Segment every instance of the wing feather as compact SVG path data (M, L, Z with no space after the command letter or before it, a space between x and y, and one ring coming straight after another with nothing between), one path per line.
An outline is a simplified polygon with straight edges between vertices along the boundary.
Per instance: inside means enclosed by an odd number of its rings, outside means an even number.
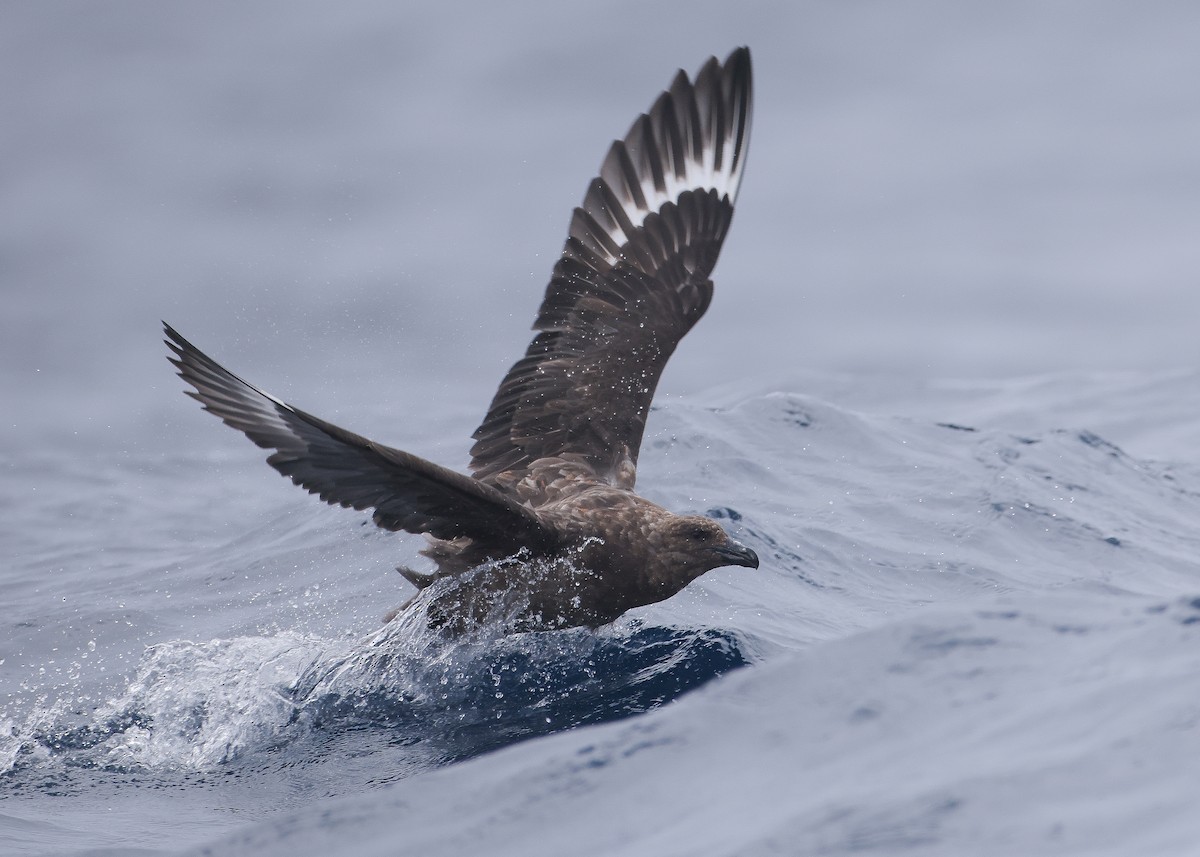
M749 49L739 48L723 64L711 57L692 82L681 70L650 110L635 121L624 139L614 142L570 223L569 235L533 327L537 332L524 357L508 371L473 439L471 470L480 480L499 485L523 478L538 459L568 458L588 466L596 478L631 489L645 422L658 379L676 345L707 309L712 297L711 273L730 223L748 146L752 93Z
M165 323L166 343L175 355L171 360L182 378L195 389L187 393L228 425L246 434L257 446L274 450L266 461L279 472L328 503L361 510L374 509L374 522L386 529L430 534L443 540L469 536L503 556L525 546L534 548L553 545L553 536L532 511L488 485L405 452L376 443L295 408L242 380L203 353Z

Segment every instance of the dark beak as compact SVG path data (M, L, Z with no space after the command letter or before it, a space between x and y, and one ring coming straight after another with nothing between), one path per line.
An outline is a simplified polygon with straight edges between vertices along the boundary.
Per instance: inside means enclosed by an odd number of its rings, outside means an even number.
M753 550L736 542L731 539L726 545L714 549L715 553L720 556L726 565L747 567L757 569L759 565L759 558Z

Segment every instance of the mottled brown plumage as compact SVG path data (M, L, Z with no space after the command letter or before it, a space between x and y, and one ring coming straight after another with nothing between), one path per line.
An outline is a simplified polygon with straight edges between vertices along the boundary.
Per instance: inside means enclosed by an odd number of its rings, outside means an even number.
M474 437L470 476L458 474L405 452L386 447L300 411L234 376L164 324L173 361L204 407L272 453L267 463L328 503L370 510L380 528L426 534L436 571L427 575L400 569L420 589L438 584L423 602L431 625L458 631L495 615L501 605L512 628L598 627L632 608L666 599L711 568L728 565L758 566L758 558L705 516L677 516L633 493L638 452L655 387L671 352L709 306L712 294L711 273L729 225L748 145L751 105L750 52L741 47L722 64L710 58L692 83L683 72L610 151L571 222L568 238L534 325L537 336L503 381Z

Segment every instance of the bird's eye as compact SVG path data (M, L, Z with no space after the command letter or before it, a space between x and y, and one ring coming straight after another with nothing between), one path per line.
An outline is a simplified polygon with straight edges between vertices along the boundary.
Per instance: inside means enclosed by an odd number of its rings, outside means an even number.
M700 542L707 541L711 535L707 530L700 528L692 528L688 533L688 537L693 541Z

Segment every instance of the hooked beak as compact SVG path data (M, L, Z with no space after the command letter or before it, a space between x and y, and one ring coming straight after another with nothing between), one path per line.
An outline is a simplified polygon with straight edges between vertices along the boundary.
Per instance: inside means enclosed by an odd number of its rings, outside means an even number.
M726 545L715 548L714 552L724 560L726 565L741 566L757 569L759 565L759 558L753 550L730 539Z

